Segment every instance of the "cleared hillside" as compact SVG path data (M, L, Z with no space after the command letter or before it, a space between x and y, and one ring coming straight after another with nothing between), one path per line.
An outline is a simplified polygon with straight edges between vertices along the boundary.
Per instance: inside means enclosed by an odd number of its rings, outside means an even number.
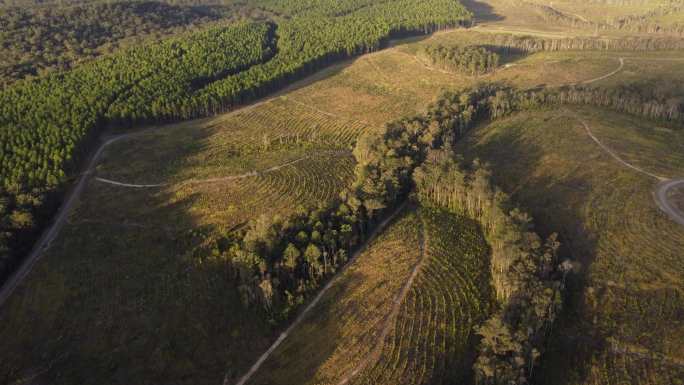
M382 233L335 282L318 306L274 352L248 384L328 383L333 384L403 384L444 383L456 378L469 379L472 364L474 337L472 328L488 315L492 293L488 283L488 248L477 224L465 218L434 209L418 208L407 212Z
M652 123L597 109L565 109L521 113L476 130L458 145L467 158L478 158L491 163L495 181L518 202L532 212L542 230L560 232L565 252L583 263L581 278L574 283L573 307L557 330L553 350L544 364L545 369L541 377L546 383L559 383L561 370L573 374L562 380L574 384L643 383L670 384L682 375L681 364L684 354L680 342L684 335L681 315L684 310L684 263L681 252L684 248L684 230L659 210L652 195L658 180L620 164L590 138L580 120L586 122L596 137L627 162L645 170L666 177L681 176L684 165L681 149L684 141L681 131L660 129Z
M86 186L60 235L52 241L33 271L0 311L0 354L0 383L23 383L35 378L50 383L164 383L203 384L234 383L276 339L293 314L273 315L256 305L245 305L226 249L250 220L288 215L335 199L351 180L355 165L350 149L364 133L379 132L388 121L420 113L445 90L458 90L483 82L503 82L522 89L580 83L612 89L627 83L675 103L682 94L682 53L603 50L504 51L500 66L479 77L448 70L423 61L418 54L427 46L495 45L501 33L531 34L540 39L585 36L595 33L537 18L541 32L513 13L494 26L477 27L480 32L455 30L390 42L389 48L328 66L334 55L316 63L327 68L258 104L210 118L154 127L107 147L92 176L86 175ZM584 116L599 137L626 160L661 176L682 176L682 131L601 110L571 108L518 114L477 131L458 147L467 156L491 160L497 182L534 216L546 232L560 231L565 253L583 262L583 274L574 284L571 310L554 329L554 341L541 369L533 369L543 383L555 384L672 383L682 375L682 290L684 234L656 208L651 195L655 182L622 166L593 143L575 116ZM324 301L258 371L250 383L447 383L455 379L469 380L473 351L473 327L488 314L489 295L486 285L486 247L475 224L460 217L421 209L398 220L344 273ZM375 10L373 1L346 1L325 14L311 13L313 1L287 3L300 15L325 18ZM209 98L195 112L158 104L154 108L192 116L221 111L234 105ZM284 86L280 81L236 97L240 104ZM403 301L393 304L419 259L423 262ZM284 269L280 260L257 265L262 275ZM269 11L278 12L284 1L262 0ZM673 202L684 208L684 191L673 190ZM122 123L142 109L123 109ZM333 29L344 42L351 27ZM251 68L268 71L269 58ZM112 133L128 132L125 126L114 125ZM152 103L139 104L150 112Z

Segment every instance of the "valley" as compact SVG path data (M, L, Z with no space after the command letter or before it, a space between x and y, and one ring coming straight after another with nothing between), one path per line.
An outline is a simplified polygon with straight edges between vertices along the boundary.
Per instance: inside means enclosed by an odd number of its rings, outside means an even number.
M426 200L416 192L415 170L452 157L463 165L465 185L474 186L480 161L491 171L491 193L504 192L524 214L505 219L542 245L558 233L558 258L541 281L561 311L544 327L544 354L525 350L525 372L535 384L675 384L683 378L684 260L684 137L681 131L684 76L678 7L667 2L645 1L622 7L610 3L471 0L461 3L474 14L474 27L439 28L424 35L394 38L380 47L322 65L279 89L257 92L199 118L109 125L99 133L81 171L70 174L63 204L33 249L0 291L1 383L78 383L297 384L416 384L473 383L483 372L483 325L510 307L501 297L492 262L497 249L488 220L445 206L442 195ZM499 58L497 67L483 73L446 69L423 54L427 47L484 47ZM464 125L447 116L465 111L454 99L472 108ZM572 260L572 274L560 267ZM401 147L402 140L416 140L412 146Z

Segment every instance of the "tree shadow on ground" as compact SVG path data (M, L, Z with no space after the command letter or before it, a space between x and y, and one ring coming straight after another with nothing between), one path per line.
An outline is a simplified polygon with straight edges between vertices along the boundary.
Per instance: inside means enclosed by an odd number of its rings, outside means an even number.
M588 377L592 356L606 349L605 339L593 324L584 306L587 282L586 274L595 256L598 240L584 225L583 215L585 203L590 197L592 186L581 178L569 176L558 178L553 175L540 175L534 172L536 165L543 163L544 149L523 139L515 129L506 129L488 136L486 140L478 143L477 132L472 132L458 144L459 152L464 153L466 162L478 158L490 164L495 184L511 196L512 200L533 216L536 230L543 238L556 232L562 245L559 251L561 258L569 257L582 263L582 272L569 280L564 308L555 325L540 368L536 371L535 382L542 384L567 384ZM484 126L475 130L484 130Z
M461 2L469 11L473 12L474 16L475 22L492 22L501 21L505 19L505 17L496 13L493 7L487 3L483 1L473 0L462 0Z

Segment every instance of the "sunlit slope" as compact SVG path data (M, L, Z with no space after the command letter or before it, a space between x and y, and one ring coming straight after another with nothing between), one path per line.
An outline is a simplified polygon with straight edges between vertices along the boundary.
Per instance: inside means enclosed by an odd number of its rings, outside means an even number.
M650 122L596 109L560 110L522 113L476 130L458 145L467 158L477 157L491 163L497 183L532 213L543 231L560 231L566 252L583 263L581 277L574 285L573 309L559 328L542 377L548 383L558 383L559 364L573 375L563 380L572 383L604 384L621 383L665 384L681 377L684 354L681 342L684 332L681 315L684 310L684 228L669 220L656 206L652 193L657 183L656 179L624 166L598 146L589 136L579 119L584 120L597 138L626 161L649 172L668 178L684 174L683 136L681 131L668 130Z
M473 351L473 328L488 314L491 296L489 284L488 249L477 224L467 219L434 209L420 208L404 215L383 232L336 281L322 301L288 337L248 383L253 384L315 384L319 383L340 384L424 384L447 383L457 378L469 378Z

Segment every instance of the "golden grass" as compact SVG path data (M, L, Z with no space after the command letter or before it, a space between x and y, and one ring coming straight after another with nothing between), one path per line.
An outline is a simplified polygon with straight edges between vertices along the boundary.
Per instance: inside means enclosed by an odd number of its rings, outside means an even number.
M414 211L406 211L380 235L336 281L317 306L291 334L266 362L249 383L254 384L311 384L318 383L335 384L354 370L360 361L371 352L381 331L386 316L390 311L393 300L410 274L412 268L420 260L420 222Z
M420 208L407 212L383 232L336 281L320 303L274 352L249 383L254 384L384 384L439 383L443 381L468 378L473 356L473 327L488 314L491 295L489 284L487 256L488 249L478 226L471 221L442 211ZM420 268L416 279L401 306L396 318L392 319L392 307L416 265ZM424 237L426 248L422 256L420 245ZM382 333L387 327L390 333ZM385 334L385 340L378 340Z
M222 259L212 253L213 243L233 228L261 214L286 214L299 205L329 201L350 179L354 163L348 151L360 134L379 129L388 121L422 111L445 90L470 86L481 80L503 80L522 87L580 81L613 71L619 54L593 55L589 53L539 53L514 62L515 66L480 79L429 70L411 55L421 45L436 42L461 42L463 32L438 34L334 66L271 99L236 112L160 128L110 147L96 170L98 176L126 183L169 184L160 188L134 189L107 185L91 179L67 225L2 311L0 322L3 359L0 365L0 380L17 381L47 369L47 378L60 383L116 383L133 378L149 383L217 384L227 370L229 377L240 375L273 339L274 331L257 311L246 311L240 305ZM617 183L638 187L637 196L621 190L610 198L633 203L636 215L646 215L647 220L619 236L631 245L642 240L632 234L643 230L647 241L661 230L669 241L681 236L676 230L665 230L665 221L642 204L648 184L635 176L623 175ZM652 277L658 286L673 285L680 277L672 249L663 249L631 261L647 273L638 281L643 287ZM239 180L200 184L183 181L222 177L266 169L305 156L308 160L274 172ZM626 274L616 259L607 258L602 265L613 282L624 282L638 271L631 266ZM572 217L587 197L570 195L569 201L556 206L559 218ZM586 164L566 168L566 161L558 160L559 171L569 172ZM659 266L675 266L669 277ZM615 177L610 173L597 177L601 181ZM376 288L387 296L389 289ZM549 202L540 192L540 202Z
M657 180L624 167L603 151L588 137L581 124L562 110L522 113L473 132L459 147L468 158L479 157L491 163L497 183L532 213L542 230L560 232L567 251L583 263L583 275L588 281L584 293L584 309L579 320L564 333L598 334L621 342L643 347L656 356L656 363L645 367L660 368L659 363L667 366L667 359L682 359L684 355L680 342L684 336L684 326L678 316L684 308L684 229L668 219L657 207L652 196ZM571 111L587 121L596 136L626 160L641 168L668 176L680 174L684 168L684 157L679 149L684 143L684 134L680 131L665 132L656 129L648 122L602 110L582 108ZM632 381L638 377L632 371L642 367L643 357L611 351L595 359L591 367L604 365L616 353L630 370L607 374L625 381ZM661 380L652 383L666 383L675 370L646 373ZM557 352L567 358L573 341ZM549 381L558 380L552 375ZM597 381L588 383L613 383Z

